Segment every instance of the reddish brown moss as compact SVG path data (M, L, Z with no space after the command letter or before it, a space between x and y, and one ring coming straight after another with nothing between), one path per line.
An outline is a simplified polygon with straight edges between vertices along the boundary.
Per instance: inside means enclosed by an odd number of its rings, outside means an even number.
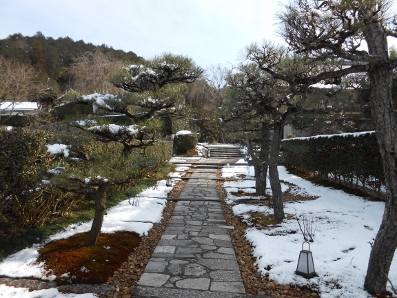
M47 270L56 276L56 281L60 283L105 283L109 277L113 274L128 257L139 244L141 240L140 236L134 232L120 231L118 232L109 234L101 233L96 245L88 247L84 245L87 237L88 233L77 234L67 239L56 240L49 243L39 250L40 256L38 262L44 262Z

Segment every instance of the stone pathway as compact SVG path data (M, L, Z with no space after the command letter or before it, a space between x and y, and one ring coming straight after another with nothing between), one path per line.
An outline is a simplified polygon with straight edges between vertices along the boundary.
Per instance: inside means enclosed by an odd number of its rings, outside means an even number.
M217 297L253 297L246 293L228 231L234 227L227 226L220 204L216 189L216 167L207 165L195 168L191 178L183 189L170 220L161 239L158 244L137 285L133 290L133 297ZM231 160L211 159L214 165L221 163L225 164ZM205 159L207 164L209 159Z

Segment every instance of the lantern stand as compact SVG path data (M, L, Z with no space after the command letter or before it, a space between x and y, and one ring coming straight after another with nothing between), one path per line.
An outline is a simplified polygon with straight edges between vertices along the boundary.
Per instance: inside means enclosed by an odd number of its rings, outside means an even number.
M309 279L317 275L314 268L314 265L312 253L310 250L310 243L306 241L302 243L302 249L299 256L297 267L295 273L296 274L304 277L308 279ZM306 242L309 246L309 250L304 250L303 247Z

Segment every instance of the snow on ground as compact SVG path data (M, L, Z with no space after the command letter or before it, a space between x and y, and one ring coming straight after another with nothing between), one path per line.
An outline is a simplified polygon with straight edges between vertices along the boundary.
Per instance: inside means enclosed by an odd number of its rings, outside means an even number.
M363 286L370 250L369 242L373 240L379 227L383 213L384 203L367 201L360 197L346 194L342 191L315 185L287 172L284 167L279 167L280 179L296 185L294 192L319 197L315 200L290 203L285 203L285 213L300 217L304 216L314 220L315 238L310 248L313 254L315 270L319 276L309 280L294 274L303 240L296 218L287 219L275 228L264 230L249 228L246 233L246 237L253 247L253 253L256 258L259 269L263 274L270 273L270 278L282 284L318 285L322 297L368 297L369 295L363 290ZM163 179L154 187L147 189L134 198L122 202L108 211L103 224L103 231L130 230L143 235L149 231L154 222L158 222L161 218L166 196L171 189ZM235 197L231 193L240 190L252 193L254 185L253 168L247 166L241 161L234 165L228 165L223 168L223 177L237 178L237 181L228 181L223 185L228 193L228 203L237 203L233 208L234 213L249 221L251 211L267 213L273 212L269 207L258 204L238 204L239 198L259 200L253 196ZM8 257L0 263L0 275L44 278L45 274L42 264L36 264L39 243ZM29 292L28 289L9 287L0 284L0 297L25 298L88 298L97 297L93 294L60 294L56 288ZM67 229L50 237L47 241L64 238L89 230L91 222L70 225ZM190 165L185 165L169 175L175 182ZM397 259L392 265L389 277L397 285ZM194 163L198 158L176 157L172 161ZM283 183L283 190L287 190L287 185Z
M0 284L0 297L4 297L25 298L95 298L99 297L91 293L85 294L68 294L60 293L56 288L33 291L30 291L26 288L17 288L5 286Z
M342 191L316 185L301 178L291 174L283 167L279 167L280 180L295 184L294 191L300 194L305 194L318 197L318 199L298 202L284 203L285 214L295 216L290 219L285 219L279 226L269 229L259 229L252 227L246 231L246 237L253 247L253 253L261 274L270 273L270 278L281 284L317 285L323 297L370 297L363 287L371 247L369 242L373 241L379 228L383 214L384 203L367 201L360 197L347 194ZM308 280L295 274L299 253L302 249L303 238L296 217L314 220L315 233L314 242L309 245L313 254L315 270L318 276ZM223 177L235 178L244 177L244 180L231 181L225 182L224 186L228 194L228 203L238 203L239 199L248 197L235 197L230 193L242 188L247 193L247 188L254 187L252 167L237 165L228 167L223 169ZM274 213L269 207L256 204L245 204L241 203L233 207L234 214L242 216L245 220L250 221L250 212ZM394 260L389 275L392 282L397 284L397 260ZM306 243L303 249L309 249ZM251 196L250 199L259 199Z
M166 186L166 180L160 180L156 185L145 190L135 197L126 200L111 208L107 212L105 216L102 228L102 232L110 233L121 230L126 231L134 231L141 235L146 235L153 225L161 220L163 210L165 206L168 193L172 190L172 186ZM4 259L0 264L0 275L12 277L31 277L45 279L53 279L55 276L46 277L46 273L42 263L37 263L36 261L39 255L38 251L39 247L49 241L67 238L75 234L89 231L91 227L92 221L70 225L63 231L53 235L47 239L45 243L36 244L31 247L24 249ZM98 297L93 294L65 294L61 293L56 289L48 289L37 291L30 291L25 288L17 288L0 285L0 297L27 298L67 298L72 297L85 298ZM179 179L189 167L178 167L169 175L173 183L181 179Z

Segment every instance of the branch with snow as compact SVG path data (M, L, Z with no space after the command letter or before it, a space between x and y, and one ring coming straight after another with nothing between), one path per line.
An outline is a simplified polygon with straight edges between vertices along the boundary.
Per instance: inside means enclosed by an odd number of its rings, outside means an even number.
M92 104L93 108L93 113L97 113L95 112L99 109L97 108L103 109L109 111L113 111L115 107L113 107L115 103L119 103L123 100L117 96L112 94L107 94L96 93L92 94L86 95L80 98L80 101Z
M191 59L181 56L177 56L169 54L165 54L161 56L146 62L145 65L131 65L122 69L120 73L113 78L112 82L115 86L130 92L141 93L147 91L155 91L169 84L180 83L191 83L201 76L203 71L193 63Z

